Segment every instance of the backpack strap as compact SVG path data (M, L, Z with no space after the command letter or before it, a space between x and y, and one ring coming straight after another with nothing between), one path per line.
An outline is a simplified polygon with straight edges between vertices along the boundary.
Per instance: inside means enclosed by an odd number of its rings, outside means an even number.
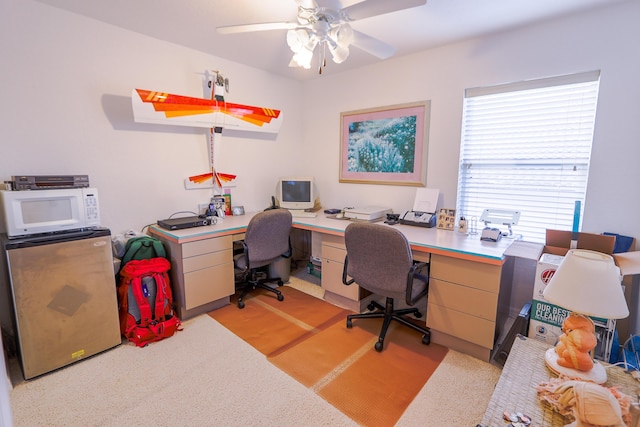
M167 258L165 248L163 244L159 239L153 238L153 240L152 240L155 253L159 257Z
M171 290L169 285L168 272L170 268L170 263L166 258L156 257L145 260L133 260L124 266L122 273L123 280L130 286L140 311L140 319L139 326L146 326L155 322L165 320L165 299L167 297L171 297ZM147 297L144 293L142 279L144 277L150 277L154 279L156 286L156 295L153 310ZM171 307L168 307L170 313Z
M121 269L130 261L132 260L135 253L139 250L142 245L142 241L140 239L136 239L132 241L131 241L129 246L130 247L125 250L125 253L121 261Z
M157 281L158 285L157 290L158 294L162 298L157 298L157 302L161 303L156 305L156 319L164 321L169 317L173 315L173 303L172 292L169 278L168 273L161 273Z

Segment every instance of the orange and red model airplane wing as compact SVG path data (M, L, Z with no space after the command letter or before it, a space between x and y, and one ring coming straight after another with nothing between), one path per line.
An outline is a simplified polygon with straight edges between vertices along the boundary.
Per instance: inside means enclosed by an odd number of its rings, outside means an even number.
M132 105L136 122L173 124L177 125L197 127L219 127L249 131L260 132L277 133L282 120L282 112L275 109L237 104L213 99L197 98L140 89L134 89L132 95Z

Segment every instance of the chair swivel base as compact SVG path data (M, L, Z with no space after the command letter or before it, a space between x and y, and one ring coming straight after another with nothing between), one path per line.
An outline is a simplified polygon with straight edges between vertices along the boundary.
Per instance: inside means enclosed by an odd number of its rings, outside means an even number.
M279 278L272 278L272 279L256 281L250 281L243 285L243 290L237 301L237 306L241 309L245 307L245 303L244 301L246 296L249 292L258 288L266 290L275 293L278 301L283 301L284 297L280 291L276 288L272 288L265 283L270 282L276 282L278 286L282 286L285 283Z
M413 314L417 319L423 316L417 308L410 308L394 310L394 302L393 298L387 297L385 307L374 301L369 304L367 308L370 310L378 309L380 311L366 313L347 315L346 328L353 328L352 319L383 318L383 324L379 335L378 340L374 346L375 350L379 352L383 350L385 337L392 320L394 320L419 332L423 333L421 342L426 345L430 344L430 331L427 327L422 327L411 322L403 316L409 314Z

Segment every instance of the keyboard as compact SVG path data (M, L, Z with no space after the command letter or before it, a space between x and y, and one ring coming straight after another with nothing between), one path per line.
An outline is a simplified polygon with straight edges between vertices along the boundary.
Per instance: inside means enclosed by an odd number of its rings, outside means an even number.
M297 218L314 218L317 216L316 213L312 212L308 212L301 210L291 210L292 217Z

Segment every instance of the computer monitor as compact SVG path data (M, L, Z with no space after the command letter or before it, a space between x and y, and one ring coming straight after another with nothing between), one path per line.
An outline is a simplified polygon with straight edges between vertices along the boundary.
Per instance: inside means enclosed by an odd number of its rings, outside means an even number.
M314 207L317 194L315 183L313 177L281 177L276 187L276 196L280 203L281 208L293 210L300 210L311 209Z

